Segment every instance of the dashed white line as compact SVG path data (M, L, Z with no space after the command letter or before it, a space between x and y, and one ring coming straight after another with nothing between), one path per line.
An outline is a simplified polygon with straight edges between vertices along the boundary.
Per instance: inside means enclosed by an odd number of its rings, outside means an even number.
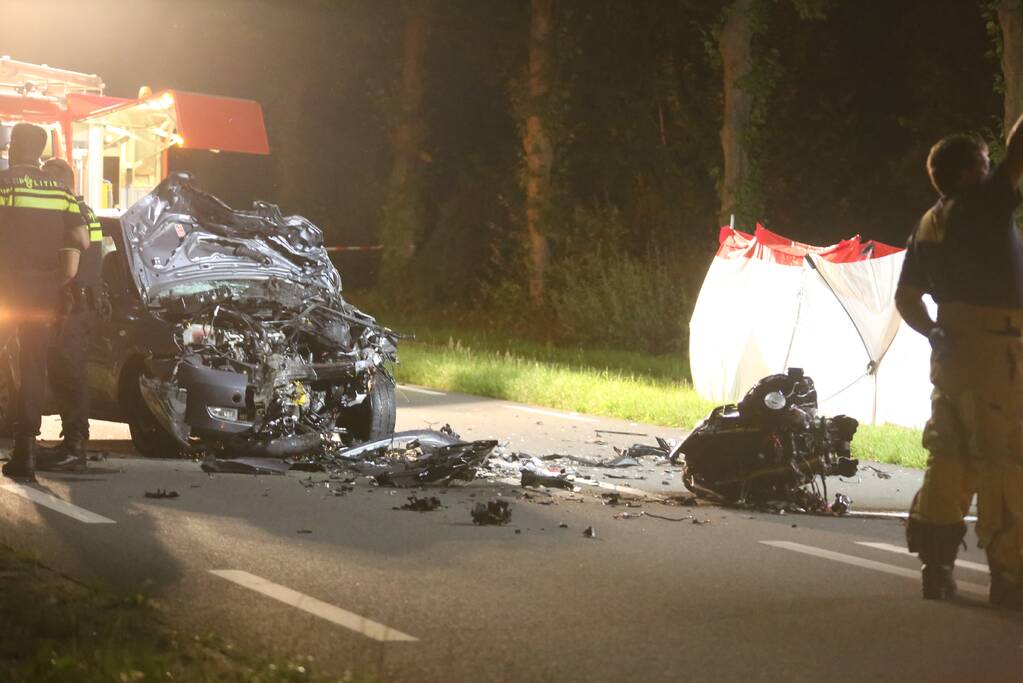
M247 572L239 570L208 570L213 574L239 585L375 640L382 642L418 642L417 638L361 616Z
M919 571L866 559L797 543L784 541L760 541L761 544L792 551L816 557L915 580L919 581L920 575ZM989 590L987 586L957 580L957 587L962 592L986 596Z
M501 404L507 409L528 412L547 416L560 418L584 422L598 422L598 419L580 415L577 413L565 413L518 405L510 404Z
M400 390L432 396L443 396L447 394L444 392L406 385L399 385Z
M885 551L908 556L915 557L916 555L905 548L891 544L874 542L855 542L859 545ZM955 562L956 566L965 569L988 573L990 568L984 564L958 559Z
M115 524L115 521L74 505L52 495L29 486L17 484L0 485L0 489L10 492L32 502L60 513L87 524Z

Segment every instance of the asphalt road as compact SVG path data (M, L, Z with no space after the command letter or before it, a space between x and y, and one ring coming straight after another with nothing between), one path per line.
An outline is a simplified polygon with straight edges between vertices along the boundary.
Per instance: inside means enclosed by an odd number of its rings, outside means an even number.
M705 506L680 508L645 502L640 509L601 505L597 489L525 500L519 487L491 482L431 491L446 507L426 514L395 510L408 494L357 483L351 493L338 495L308 476L205 475L190 461L159 461L114 454L84 475L46 475L36 487L17 487L0 481L0 542L35 551L49 564L75 577L153 595L173 625L197 632L216 632L241 648L290 656L312 655L320 668L377 673L385 680L416 681L945 680L1011 681L1023 676L1023 617L987 608L983 554L971 547L958 571L963 597L951 605L920 600L915 558L901 554L902 526L898 519L763 514ZM399 429L451 424L467 438L499 438L511 451L607 456L612 446L682 435L678 432L452 394L402 390ZM906 505L918 475L895 470L885 481L866 471L858 480L833 485L853 497L857 509L886 511ZM473 527L468 510L473 503L500 496L512 502L512 522L506 527ZM658 492L679 488L678 475L663 467L621 483ZM124 438L121 426L95 425L95 437ZM178 498L159 500L142 495L158 488L179 492ZM643 511L683 521L629 516ZM597 429L648 435L597 434Z

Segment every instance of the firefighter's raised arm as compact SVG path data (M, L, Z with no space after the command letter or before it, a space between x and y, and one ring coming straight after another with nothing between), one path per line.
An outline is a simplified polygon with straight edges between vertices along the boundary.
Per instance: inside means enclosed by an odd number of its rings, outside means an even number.
M1023 115L1016 122L1008 136L1005 158L1001 164L1013 188L1018 188L1023 175Z

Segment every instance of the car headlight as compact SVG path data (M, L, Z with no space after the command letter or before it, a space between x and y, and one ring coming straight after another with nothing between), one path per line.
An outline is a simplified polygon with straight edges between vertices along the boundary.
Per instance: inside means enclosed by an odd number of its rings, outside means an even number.
M207 411L210 417L215 419L231 421L238 421L239 412L237 408L233 408L212 406L208 406Z

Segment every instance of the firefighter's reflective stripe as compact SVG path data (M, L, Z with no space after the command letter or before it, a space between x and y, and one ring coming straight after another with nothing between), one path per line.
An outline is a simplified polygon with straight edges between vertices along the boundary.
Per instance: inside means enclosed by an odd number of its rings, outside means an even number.
M89 228L89 232L90 242L94 243L97 242L102 242L103 235L102 230L99 223L90 224Z

